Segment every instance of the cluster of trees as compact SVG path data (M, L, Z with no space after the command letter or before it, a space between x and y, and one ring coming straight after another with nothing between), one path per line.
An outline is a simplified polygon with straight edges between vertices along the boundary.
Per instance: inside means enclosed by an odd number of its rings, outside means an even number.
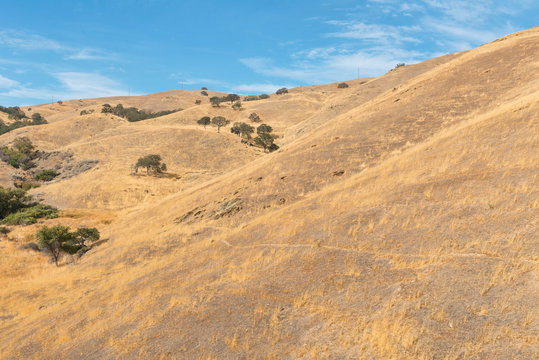
M213 107L219 107L221 102L230 102L230 104L231 104L240 100L240 96L236 94L229 94L222 97L214 96L209 99Z
M8 114L10 120L21 120L25 118L27 119L28 118L24 112L23 110L16 106L14 107L8 107L0 106L0 111Z
M9 115L10 119L16 120L8 125L4 123L4 122L0 120L0 135L22 127L36 125L47 124L47 121L38 113L34 113L31 118L26 117L23 111L16 107L21 111L23 115L22 117Z
M230 122L231 121L222 116L217 116L210 119L210 117L206 116L205 116L198 120L197 119L197 124L198 124L204 127L204 129L205 129L207 125L212 125L217 127L218 131L218 133L220 132L220 128L225 126L229 124Z
M255 129L254 127L248 124L241 122L237 122L230 128L231 133L235 134L241 137L243 142L253 146L253 144L263 147L265 152L267 151L271 152L276 150L279 148L274 142L275 136L271 134L273 130L272 127L266 124L262 124L256 128L256 132L258 136L253 139L252 138L251 134L253 134Z
M145 168L147 174L153 173L154 174L159 174L167 170L166 164L162 163L162 159L160 155L156 154L151 154L139 158L136 163L134 167L134 172L137 173L139 168Z
M22 189L14 189L4 188L0 186L0 222L9 225L25 225L34 223L41 218L53 218L57 217L57 211L55 208L32 201L32 197L26 194L26 191Z
M79 228L75 231L70 231L70 228L62 225L56 225L51 227L43 226L36 234L39 249L47 251L51 256L57 266L62 253L65 252L71 254L77 253L82 254L86 252L91 248L91 244L100 239L100 232L95 228L91 228L83 227Z
M279 147L274 143L275 137L272 133L272 127L266 124L261 124L256 128L256 132L258 136L253 139L251 135L255 132L255 127L243 122L235 122L230 129L231 133L238 135L242 140L242 142L252 145L257 145L264 148L265 153L267 151L271 152L277 150ZM229 124L231 121L222 116L217 116L211 119L209 116L205 116L198 120L197 123L205 128L210 124L217 127L219 133L220 132L220 128ZM252 121L256 122L260 121L260 117L256 113L252 113L249 117Z
M135 122L148 119L162 116L177 112L184 109L165 110L154 113L138 109L134 107L124 108L122 104L119 104L113 107L109 104L103 104L101 112L104 113L109 113L125 118L130 122Z
M259 100L266 99L270 97L270 95L266 94L262 94L257 96L255 95L249 95L244 97L243 101L254 101Z
M39 152L32 143L27 137L22 137L16 139L11 147L4 146L0 148L0 160L5 162L16 168L20 168L24 170L30 169L36 166L33 161L39 156Z

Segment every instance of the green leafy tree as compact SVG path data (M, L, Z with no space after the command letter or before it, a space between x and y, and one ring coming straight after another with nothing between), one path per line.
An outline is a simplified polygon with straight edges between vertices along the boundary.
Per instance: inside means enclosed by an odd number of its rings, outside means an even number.
M135 172L138 172L138 168L146 168L146 173L149 174L150 172L157 173L161 173L163 170L163 165L165 165L161 163L161 156L157 154L152 154L139 158L135 166ZM166 170L166 164L164 168Z
M272 127L266 124L261 124L261 125L257 127L257 134L259 135L264 133L268 133L268 134L272 132L273 131Z
M227 120L225 117L221 116L217 116L213 118L212 119L212 124L218 128L218 133L220 132L220 128L229 124L231 120Z
M239 122L235 122L231 128L230 127L230 132L239 136L240 136L241 133L240 124Z
M101 112L104 113L113 113L114 111L114 110L110 104L104 104L103 103Z
M0 186L0 220L11 214L16 212L20 209L26 207L31 198L30 196L27 196L25 191L21 189L14 189L4 188Z
M47 121L42 117L40 113L33 113L31 117L34 126L35 125L47 124Z
M197 124L202 125L206 130L206 126L210 124L211 122L211 121L210 117L206 116L205 116L198 120L197 119Z
M77 229L75 233L75 239L78 245L81 249L84 248L88 247L88 243L97 241L100 239L100 235L99 231L95 228L92 228L82 227Z
M71 228L60 225L58 225L51 227L43 226L36 234L36 238L40 249L46 249L51 255L57 266L62 251L73 253L76 252L75 248L77 248L77 240L75 234L69 231Z
M220 107L220 102L223 100L220 97L214 96L210 98L210 102L213 108L214 107Z
M39 174L35 175L35 179L38 180L46 181L50 181L59 175L55 170L51 169L45 169L38 173Z
M223 99L224 101L228 101L232 104L233 102L238 101L240 100L240 96L236 94L227 94Z
M240 125L239 123L239 130L242 137L246 137L244 138L248 141L251 140L251 134L254 133L254 127L245 123L241 123Z
M274 141L274 138L268 133L260 133L254 140L256 144L261 146L264 148L264 152L273 145Z

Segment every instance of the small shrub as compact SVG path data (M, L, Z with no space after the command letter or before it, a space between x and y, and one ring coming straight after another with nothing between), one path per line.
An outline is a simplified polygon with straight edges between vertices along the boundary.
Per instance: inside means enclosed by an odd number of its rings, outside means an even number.
M260 96L259 94L259 99L266 99L270 97L270 95L266 94L261 94Z
M405 63L399 63L395 66L394 70L395 69L405 66Z
M341 83L339 83L337 87L340 88L348 88L349 86L347 83L343 82Z
M202 92L201 90L201 95L205 96L209 96L208 95L207 91L203 90Z
M261 120L259 115L255 113L251 113L249 116L249 119L254 122L260 122Z
M283 87L283 88L278 89L276 92L277 95L280 95L288 93L288 89Z
M63 101L59 100L58 99L57 104L62 105L63 103Z
M201 87L201 90L205 91L208 90L207 87Z
M39 174L35 175L35 179L38 180L46 181L50 181L60 174L55 171L56 170L50 169L44 169L46 170L42 170Z
M26 137L16 138L10 149L6 146L0 148L0 159L5 162L16 168L22 168L24 171L36 166L35 165L32 160L38 157L38 151L36 151L34 146L30 140Z
M9 233L10 232L8 228L4 226L0 226L0 233L1 235L5 235Z
M6 216L2 222L7 225L27 225L36 223L38 219L44 218L47 219L52 219L57 217L58 213L57 209L51 207L46 205L38 204L33 206L21 209L16 212Z
M26 181L19 184L21 185L16 187L20 187L22 190L27 191L33 188L37 188L41 186L40 182Z
M236 101L238 102L235 102L232 106L233 109L238 111L242 109L242 105L240 101Z
M82 110L80 113L81 116L90 114L94 113L95 110L93 109L90 109L86 110Z
M195 100L195 104L198 105L202 104L201 103L201 101L202 100L199 99Z

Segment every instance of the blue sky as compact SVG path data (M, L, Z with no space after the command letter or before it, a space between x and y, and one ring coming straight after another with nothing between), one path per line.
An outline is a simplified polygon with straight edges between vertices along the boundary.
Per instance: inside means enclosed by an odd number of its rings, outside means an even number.
M476 0L470 1L414 0L326 1L264 1L193 1L135 0L35 1L3 1L0 28L0 105L8 106L46 103L52 101L105 96L143 94L181 88L195 90L205 86L212 90L245 94L271 93L278 88L327 83L357 78L358 70L361 77L381 75L400 62L410 64L448 53L469 49L511 33L536 26L539 18L539 2L535 0L507 1Z

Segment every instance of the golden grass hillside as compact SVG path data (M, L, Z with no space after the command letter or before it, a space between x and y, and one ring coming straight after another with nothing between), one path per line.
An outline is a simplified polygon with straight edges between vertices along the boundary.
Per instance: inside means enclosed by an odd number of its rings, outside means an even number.
M288 94L247 105L260 111L284 136L281 149L268 155L240 144L234 135L194 128L183 116L197 107L146 122L114 124L93 136L78 131L77 139L53 145L82 157L95 156L100 168L38 189L46 200L59 199L63 187L73 203L92 190L97 200L88 194L87 210L64 209L60 218L44 222L97 226L107 240L78 260L56 268L44 255L17 248L39 227L13 229L0 243L4 285L0 291L0 358L57 359L145 358L150 359L533 359L539 355L538 279L539 155L539 28L534 28L463 53L392 71L377 79L350 82L350 89L337 89L333 86L294 89ZM143 149L160 151L178 174L185 174L188 168L215 172L192 182L125 175L124 164ZM53 142L45 137L69 117L56 123L29 129L27 135L44 146ZM144 185L161 194L144 200L133 195L113 198L118 191ZM301 117L293 111L294 100L307 111ZM361 92L371 82L379 93L369 95ZM331 104L343 104L333 117L329 113ZM209 158L216 150L225 151L227 156ZM357 106L349 105L354 93L359 94ZM11 133L0 138L5 143L17 135ZM289 115L278 117L280 103ZM95 210L116 206L123 211Z

